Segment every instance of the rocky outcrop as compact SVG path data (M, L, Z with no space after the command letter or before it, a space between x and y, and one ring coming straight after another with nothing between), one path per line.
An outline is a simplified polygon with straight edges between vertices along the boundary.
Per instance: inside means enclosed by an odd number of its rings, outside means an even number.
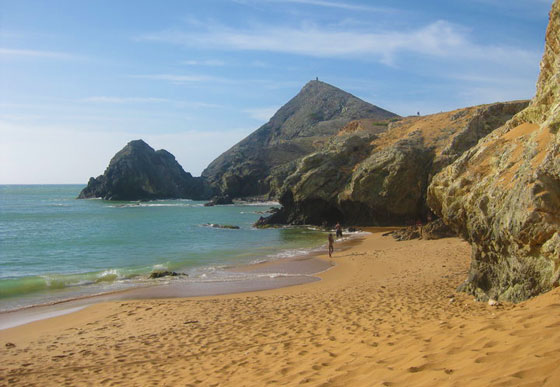
M434 221L432 221L422 226L421 231L421 239L426 240L431 240L444 238L457 236L457 234L444 223L442 219L437 219Z
M411 240L416 239L431 240L457 236L457 234L450 229L441 219L436 219L435 221L431 221L426 224L418 224L413 226L409 226L401 229L389 232L383 235L391 235L395 240L400 241Z
M472 259L468 279L460 288L482 299L520 301L548 290L558 285L560 274L560 41L560 0L555 0L552 6L536 96L527 107L506 124L481 141L433 179L428 191L428 204L451 227L466 238L472 244Z
M213 224L206 224L203 226L209 227L223 229L230 229L235 230L240 229L240 227L235 225L231 225L225 224L227 225Z
M219 195L212 197L212 199L208 202L204 204L205 207L209 207L219 205L228 205L233 204L233 201L229 195Z
M102 198L106 200L139 200L172 199L182 198L203 200L212 197L212 191L206 183L200 178L193 177L183 169L172 154L164 150L156 151L142 140L136 140L130 142L112 158L104 174L96 178L90 178L88 184L81 192L78 198Z
M259 222L259 226L277 223L304 224L342 223L357 225L392 225L413 224L428 217L429 210L426 204L426 189L434 174L456 159L480 139L505 122L528 105L528 100L472 107L423 117L412 117L381 122L362 120L351 122L336 135L330 138L322 149L303 158L296 163L293 172L287 176L281 190L280 202L283 206L281 210Z
M178 272L163 270L165 271L155 271L150 273L148 277L150 279L155 279L167 277L187 276L189 276L185 273L176 273Z
M266 196L277 197L279 188L287 176L293 172L298 159L320 149L331 135L335 134L350 121L361 118L370 118L376 120L384 120L397 117L397 115L365 102L346 92L321 81L311 81L291 100L274 114L270 121L216 159L203 171L202 176L219 191L234 198L257 196Z

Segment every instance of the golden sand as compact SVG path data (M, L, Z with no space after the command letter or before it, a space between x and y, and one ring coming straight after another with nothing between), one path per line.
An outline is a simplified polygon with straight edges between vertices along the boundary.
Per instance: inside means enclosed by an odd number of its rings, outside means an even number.
M242 294L203 298L124 301L97 304L75 313L0 331L0 385L155 385L246 386L281 385L370 386L381 385L426 386L451 385L464 386L513 385L560 386L560 292L556 290L524 303L495 306L474 302L470 296L456 293L455 288L465 279L469 262L470 248L466 242L453 238L439 240L397 242L376 232L345 251L334 251L335 268L321 274L322 281L294 287Z

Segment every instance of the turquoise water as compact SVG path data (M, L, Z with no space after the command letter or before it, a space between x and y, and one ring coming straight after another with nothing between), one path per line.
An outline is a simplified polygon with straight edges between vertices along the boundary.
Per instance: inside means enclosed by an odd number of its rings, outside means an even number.
M31 305L54 302L65 299L113 291L129 287L149 285L156 281L147 278L150 272L163 269L184 272L190 275L176 280L196 282L241 280L242 275L224 269L236 265L291 256L303 253L324 244L325 234L311 229L300 228L268 229L261 230L252 228L252 224L270 207L271 203L206 207L200 202L185 200L167 200L147 202L111 202L100 200L76 200L83 185L0 185L0 311L11 310ZM239 230L211 228L207 224L230 224L240 226Z

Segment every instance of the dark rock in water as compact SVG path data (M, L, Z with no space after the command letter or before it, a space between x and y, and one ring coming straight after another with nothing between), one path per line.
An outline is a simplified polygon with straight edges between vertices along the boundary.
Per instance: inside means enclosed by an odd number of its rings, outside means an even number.
M204 204L204 206L205 206L226 205L233 204L233 202L230 196L226 194L227 195L214 196L211 200L210 202Z
M209 224L204 225L212 228L229 229L240 229L240 227L235 225L231 225Z
M140 200L171 199L182 198L200 200L209 199L212 195L212 191L202 178L194 177L189 173L185 172L172 154L164 150L156 151L142 140L136 140L130 142L112 158L104 174L96 178L90 178L87 186L81 192L78 198L102 198L106 200L123 200L127 201Z
M155 279L170 276L187 276L187 274L183 273L179 273L171 271L156 271L151 273L150 272L149 278L151 279Z
M320 149L326 142L329 137L337 133L350 121L361 118L370 118L376 120L386 120L399 116L363 101L350 94L323 82L311 81L291 100L274 114L272 118L264 125L216 159L201 174L221 192L235 198L257 196L277 197L285 178L294 171L298 159ZM386 124L381 129L386 129Z
M253 227L260 228L278 228L282 227L285 223L286 222L278 221L274 221L274 217L273 216L269 216L265 217L261 216L253 225Z
M267 228L272 226L283 225L288 223L285 216L286 212L283 208L271 208L271 215L264 217L261 216L257 222L255 222L253 226L259 228ZM285 194L291 194L291 191L286 191Z
M528 107L513 117L509 122L486 137L452 164L435 176L428 190L428 204L438 216L472 245L471 265L467 281L459 288L483 300L504 300L517 302L550 290L559 284L560 274L560 80L560 0L555 0L552 5L536 95Z
M298 160L292 172L284 179L279 200L283 209L258 222L260 226L278 223L283 224L333 224L338 221L347 224L370 226L385 226L415 223L417 219L425 219L429 211L426 201L426 192L433 175L452 162L484 136L501 125L526 106L528 100L471 107L451 112L419 117L409 117L387 123L383 130L365 120L352 121L336 135L331 137L321 149Z

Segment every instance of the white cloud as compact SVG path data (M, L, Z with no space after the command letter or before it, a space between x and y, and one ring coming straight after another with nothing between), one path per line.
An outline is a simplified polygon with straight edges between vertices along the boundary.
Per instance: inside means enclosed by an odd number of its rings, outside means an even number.
M180 62L183 64L191 66L225 66L225 62L220 60L187 60Z
M177 100L164 98L146 97L123 97L101 96L92 96L82 100L83 102L87 102L107 104L171 104L177 106L184 107L207 108L214 108L221 107L220 105L196 101Z
M259 60L255 60L250 63L250 65L253 67L262 68L266 68L271 66L266 62Z
M300 82L294 81L273 81L266 79L255 79L229 78L200 75L163 74L146 74L142 75L129 75L133 78L145 79L170 82L176 84L184 84L210 82L229 85L242 85L246 86L250 84L267 89L272 89L291 88L301 86Z
M265 0L265 2L274 3L290 3L314 6L341 9L353 11L363 11L372 12L391 13L396 12L396 10L391 8L383 7L377 7L362 5L357 5L349 2L318 0ZM236 2L243 4L254 3L254 1L246 0L237 0Z
M207 29L187 32L170 30L143 36L140 40L155 41L180 45L229 50L275 52L327 58L354 58L358 57L376 60L389 65L394 63L398 55L409 53L432 57L489 61L505 61L515 57L517 61L532 61L539 56L538 53L512 47L489 46L477 44L470 39L466 30L459 26L440 20L419 28L407 30L389 30L373 32L351 31L352 30L319 27L312 25L306 25L298 28L284 27L257 26L247 29L237 29L219 25L208 25Z
M136 78L167 81L175 83L195 83L211 81L217 81L222 80L215 77L204 75L191 75L169 74L146 74L144 75L131 75L129 77Z
M68 53L55 51L47 51L24 49L0 48L0 56L6 58L36 58L59 59L77 59L77 56Z
M114 104L137 103L156 103L169 102L172 100L162 98L144 97L120 97L98 96L93 96L84 99L83 101L88 102L105 103Z
M255 108L242 110L246 113L252 118L256 120L261 121L267 122L276 112L278 109L278 107L265 107L261 108Z
M534 6L536 2L536 4L548 4L548 5L552 4L554 0L509 0L508 2L504 2L501 0L473 0L476 2L493 5L506 7L512 7L510 6L515 5ZM470 0L468 1L474 1Z

